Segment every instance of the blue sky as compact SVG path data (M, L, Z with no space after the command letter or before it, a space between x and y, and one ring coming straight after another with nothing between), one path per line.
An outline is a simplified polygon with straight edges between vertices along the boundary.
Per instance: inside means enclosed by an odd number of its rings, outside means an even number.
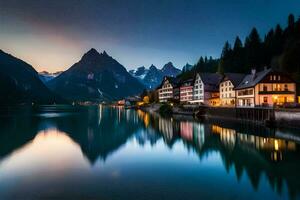
M179 69L187 62L194 64L200 56L209 56L218 57L226 40L232 42L238 34L243 40L253 27L256 26L262 37L269 29L277 24L286 25L288 14L293 13L297 19L300 15L300 1L296 0L229 0L225 1L209 0L149 0L145 1L137 0L87 0L83 1L77 0L62 0L58 1L42 0L12 0L8 1L0 0L0 48L30 63L39 71L46 70L51 72L67 69L81 58L82 54L91 48L95 48L100 51L106 51L128 69L136 68L143 65L147 67L153 64L159 67L171 60Z

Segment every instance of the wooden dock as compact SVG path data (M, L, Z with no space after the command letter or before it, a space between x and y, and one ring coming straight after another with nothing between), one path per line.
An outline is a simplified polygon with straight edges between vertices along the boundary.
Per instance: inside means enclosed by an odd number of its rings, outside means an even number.
M246 120L248 120L260 123L271 122L275 120L275 113L273 108L235 108L236 116L237 119Z
M273 108L257 108L259 107L251 108L245 108L225 107L210 107L205 109L205 113L204 115L209 118L211 118L218 117L231 119L245 121L249 121L257 123L267 123L269 124L274 122L275 118L275 112Z

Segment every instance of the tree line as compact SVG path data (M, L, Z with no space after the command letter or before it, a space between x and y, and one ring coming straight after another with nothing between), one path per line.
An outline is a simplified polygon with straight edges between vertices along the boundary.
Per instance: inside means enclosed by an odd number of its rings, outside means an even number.
M232 45L226 40L220 58L216 59L204 57L200 57L199 61L194 66L190 71L184 72L178 77L184 79L193 77L196 72L217 72L222 74L226 72L245 73L249 73L251 69L261 70L266 66L291 74L295 80L300 81L300 17L296 21L294 15L290 14L287 21L287 25L284 29L278 24L267 33L263 38L259 35L258 30L254 27L243 43L238 35Z

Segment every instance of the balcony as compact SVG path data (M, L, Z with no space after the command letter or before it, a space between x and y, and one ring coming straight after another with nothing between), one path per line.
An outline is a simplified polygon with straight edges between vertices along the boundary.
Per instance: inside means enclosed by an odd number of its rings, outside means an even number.
M259 94L263 95L274 94L279 94L277 95L284 94L295 94L295 91L284 90L282 91L259 91Z

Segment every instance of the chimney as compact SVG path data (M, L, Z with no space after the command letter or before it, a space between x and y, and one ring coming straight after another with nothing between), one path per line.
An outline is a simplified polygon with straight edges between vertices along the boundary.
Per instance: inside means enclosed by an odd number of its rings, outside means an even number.
M251 73L253 81L256 77L256 69L252 68L254 69L251 69Z

